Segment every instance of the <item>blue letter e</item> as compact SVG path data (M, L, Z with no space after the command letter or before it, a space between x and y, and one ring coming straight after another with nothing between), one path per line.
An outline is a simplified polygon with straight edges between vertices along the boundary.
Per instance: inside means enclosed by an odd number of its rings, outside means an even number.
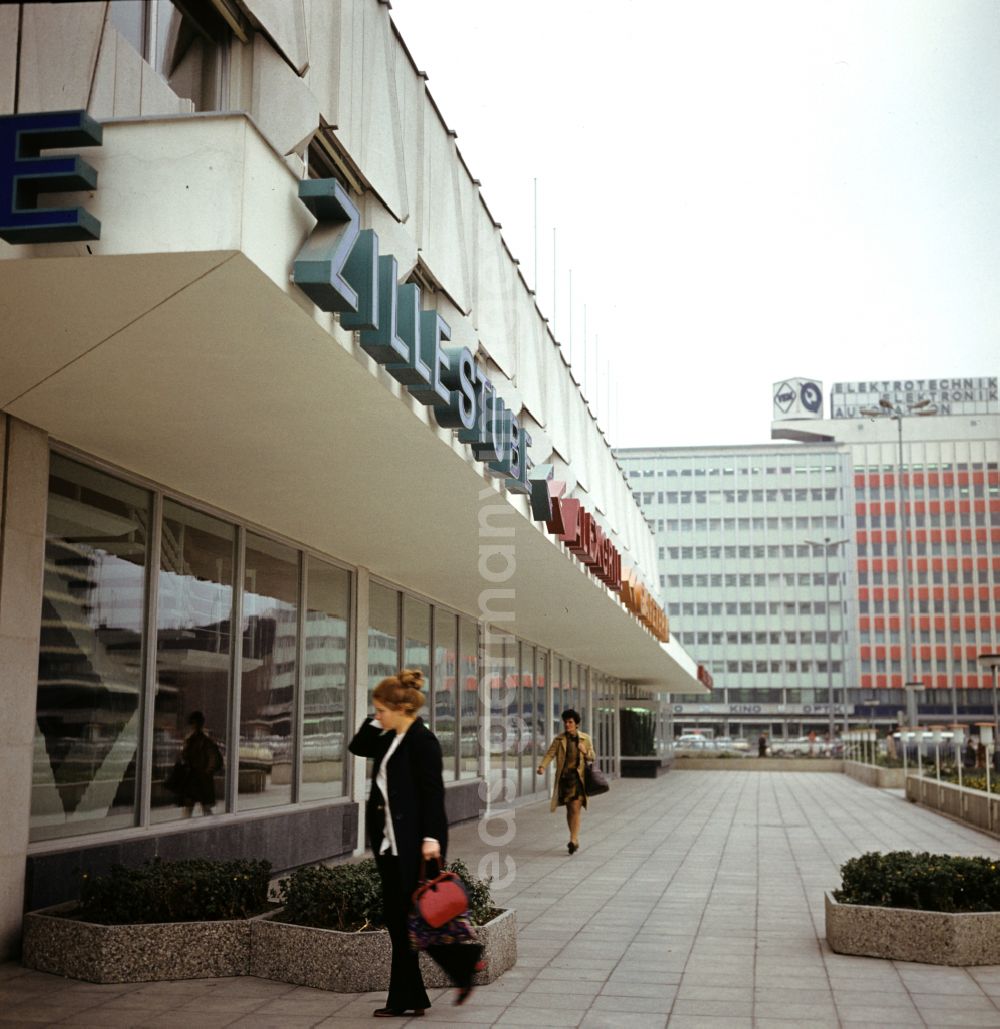
M39 157L42 149L98 145L102 143L102 127L83 110L4 116L0 117L0 237L9 243L68 242L100 238L100 222L82 208L39 208L37 204L39 193L96 189L97 171L77 155Z

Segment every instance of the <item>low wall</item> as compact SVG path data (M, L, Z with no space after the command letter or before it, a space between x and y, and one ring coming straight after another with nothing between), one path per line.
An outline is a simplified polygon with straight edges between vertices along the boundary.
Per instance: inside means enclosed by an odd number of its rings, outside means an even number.
M841 759L811 758L723 758L691 757L676 755L673 767L674 771L693 770L734 771L751 772L767 771L788 772L842 772L844 763Z
M971 789L951 783L939 782L934 778L909 774L905 782L906 798L985 832L1000 836L1000 795L987 795L984 791Z
M903 768L886 768L849 760L845 760L843 770L848 776L869 786L886 789L902 789L904 785Z

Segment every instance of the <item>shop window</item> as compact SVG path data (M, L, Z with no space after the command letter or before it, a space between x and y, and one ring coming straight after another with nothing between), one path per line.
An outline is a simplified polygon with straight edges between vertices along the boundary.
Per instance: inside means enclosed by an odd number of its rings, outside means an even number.
M354 728L345 724L349 682L351 575L349 571L309 557L307 563L304 664L303 670L302 771L299 799L312 800L343 796L346 792L345 755L346 734Z
M520 763L520 795L527 795L536 789L535 763L536 735L534 721L536 684L535 679L535 648L526 643L521 643L521 671L518 702L518 735L516 741L516 747Z
M429 689L431 685L430 647L430 604L404 593L403 600L403 624L404 630L403 668L420 670L423 674ZM425 711L421 713L425 719L430 720L431 712Z
M480 684L478 632L477 624L470 619L461 616L459 629L460 637L460 654L462 674L460 713L460 729L459 778L476 778L479 773L479 688Z
M297 671L299 552L278 542L248 533L245 548L245 565L241 615L242 663L240 690L238 773L238 809L244 810L289 803L292 799L294 702Z
M154 701L154 737L150 818L155 823L178 817L184 812L177 804L178 798L163 785L182 753L185 737L193 729L188 719L197 711L205 717L204 732L220 746L224 766L213 775L214 811L225 810L225 782L231 688L233 578L236 526L166 499L163 506L157 595L156 678ZM206 814L204 798L196 810Z
M134 825L137 820L137 758L142 716L142 642L146 605L146 563L152 496L145 490L53 454L50 469L29 838L41 840Z
M368 654L368 683L369 705L371 693L381 680L397 674L399 668L399 592L373 580L370 584L369 597Z
M433 730L439 741L442 751L444 780L449 782L457 777L457 765L456 760L458 725L458 712L456 701L458 678L458 622L455 614L436 607L434 614L434 658L432 680L433 718Z

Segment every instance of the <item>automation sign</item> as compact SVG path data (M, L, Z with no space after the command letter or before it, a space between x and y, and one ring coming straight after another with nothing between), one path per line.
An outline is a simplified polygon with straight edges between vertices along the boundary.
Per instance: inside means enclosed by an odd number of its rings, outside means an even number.
M530 437L467 347L451 347L449 324L435 311L422 309L420 287L413 283L399 283L396 257L380 253L378 235L371 229L361 229L359 211L338 180L324 179L299 182L299 195L318 223L293 262L293 280L321 310L338 314L343 328L360 332L360 345L421 403L431 408L437 425L454 430L492 475L502 478L510 491L530 496L533 516L555 534L595 577L609 586L657 638L667 640L667 616L639 582L633 569L622 569L620 554L580 502L562 498L565 485L554 480L551 465L538 468L531 476ZM39 207L40 194L97 189L97 171L77 154L41 157L44 149L102 145L102 126L81 110L0 116L0 238L13 245L100 239L100 222L82 207L56 208Z

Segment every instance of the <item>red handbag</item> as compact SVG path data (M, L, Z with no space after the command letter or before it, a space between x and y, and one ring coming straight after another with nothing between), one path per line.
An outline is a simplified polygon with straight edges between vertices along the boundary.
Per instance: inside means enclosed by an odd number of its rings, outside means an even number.
M430 879L426 878L425 865L422 861L420 877L422 881L412 896L414 907L422 920L430 927L436 929L465 913L469 907L469 900L464 886L459 876L453 872L440 870L438 875Z

